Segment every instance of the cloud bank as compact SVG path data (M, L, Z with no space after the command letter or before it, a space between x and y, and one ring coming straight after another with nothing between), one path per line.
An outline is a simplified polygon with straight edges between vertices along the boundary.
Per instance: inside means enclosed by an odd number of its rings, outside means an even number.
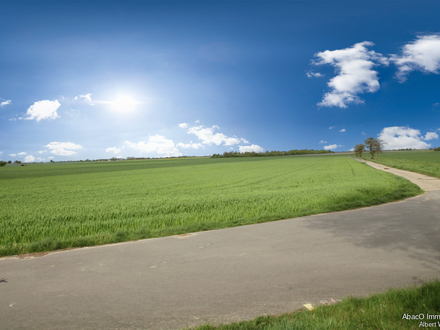
M31 155L29 155L25 157L24 162L33 162L35 161L35 157Z
M180 147L186 149L190 148L197 149L203 148L203 145L200 143L193 143L191 140L189 144L185 144L180 142L177 144L177 147Z
M377 137L381 139L386 143L383 149L404 149L409 148L422 149L426 149L432 146L424 141L435 139L439 139L437 133L433 132L428 132L424 137L419 130L407 127L393 126L395 127L385 127Z
M239 151L240 153L251 152L257 152L255 153L263 152L264 150L263 148L257 145L253 144L249 146L239 146Z
M45 100L36 102L28 108L27 113L27 117L23 118L26 120L34 120L39 121L43 119L55 119L59 117L57 110L61 105L57 100L53 101Z
M113 152L115 155L120 153L121 151L122 150L115 147L108 147L110 148L106 148L106 150L107 154L109 152Z
M206 128L202 125L199 126L195 126L188 129L188 134L193 134L197 136L201 140L203 144L212 145L212 144L229 146L241 143L249 143L245 138L239 138L235 136L229 137L222 133L214 133L214 130L219 128L216 124L211 127Z
M398 69L396 76L397 79L402 82L406 80L408 75L412 71L421 71L425 73L430 73L439 74L440 64L440 34L434 34L434 35L418 36L416 40L407 44L402 47L402 55L391 55L391 61L394 62Z
M141 141L137 143L133 143L129 141L124 141L128 146L133 149L138 150L142 153L155 153L164 155L168 157L175 156L179 156L183 155L179 151L175 146L173 140L167 139L163 136L157 134L153 136L150 136L147 142Z
M11 104L11 100L4 100L6 101L2 101L0 104L0 108L1 107Z
M73 155L78 153L73 150L83 149L81 145L69 142L52 142L45 146L51 150L49 151L53 154L61 156L68 156Z
M337 148L339 146L336 144L331 144L333 145L329 145L322 147L326 150L333 150Z
M322 101L317 105L321 106L346 108L347 104L354 103L356 104L365 103L356 95L367 92L373 93L380 89L377 74L379 73L371 68L380 64L388 66L389 60L381 54L367 49L368 46L373 46L373 42L365 41L356 44L349 48L341 49L332 51L328 50L314 54L318 59L312 63L319 65L327 64L333 66L338 75L334 77L327 83L331 90L330 92L325 94Z

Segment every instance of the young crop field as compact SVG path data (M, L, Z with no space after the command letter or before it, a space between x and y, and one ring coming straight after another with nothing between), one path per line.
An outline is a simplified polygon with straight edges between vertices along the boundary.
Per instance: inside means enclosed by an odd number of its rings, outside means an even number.
M381 164L405 170L424 174L440 178L440 151L424 150L419 150L417 151L398 151L381 153L378 160L376 158L374 161ZM363 158L367 160L372 160L368 153L363 154Z
M354 208L382 203L420 194L421 190L407 180L379 171L345 156L309 156L217 159L201 158L88 163L30 164L26 166L7 166L0 169L0 252L2 256L124 241L236 226Z

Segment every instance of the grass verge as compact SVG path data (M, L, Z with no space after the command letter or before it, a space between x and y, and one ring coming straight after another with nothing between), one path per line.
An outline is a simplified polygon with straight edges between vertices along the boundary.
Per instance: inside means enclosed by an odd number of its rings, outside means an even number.
M385 329L389 330L406 329L418 329L422 327L440 327L440 282L436 280L421 285L403 289L391 289L385 293L375 294L365 298L356 298L352 297L344 299L340 303L318 307L311 311L301 309L292 313L275 316L262 316L250 321L246 321L224 325L213 326L208 324L193 329L200 330L306 330L312 329L323 330L337 329L341 330L364 329ZM420 319L409 319L402 317L406 315L416 315ZM428 318L434 315L434 319Z

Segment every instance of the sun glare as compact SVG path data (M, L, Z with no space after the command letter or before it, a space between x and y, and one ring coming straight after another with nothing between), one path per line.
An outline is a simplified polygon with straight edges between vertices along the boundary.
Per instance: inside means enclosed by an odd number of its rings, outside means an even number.
M111 108L119 112L128 112L134 110L134 109L138 103L135 100L128 96L122 96L111 102Z

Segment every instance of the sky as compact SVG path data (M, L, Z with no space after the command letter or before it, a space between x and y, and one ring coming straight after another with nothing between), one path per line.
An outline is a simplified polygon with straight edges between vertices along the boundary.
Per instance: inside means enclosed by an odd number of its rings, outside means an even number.
M241 152L302 149L349 150L369 137L380 138L386 142L385 149L436 147L440 145L440 2L420 0L280 1L185 1L107 1L103 0L73 1L8 1L0 0L0 159L25 162L81 160L120 157L145 157L200 156L233 151Z

